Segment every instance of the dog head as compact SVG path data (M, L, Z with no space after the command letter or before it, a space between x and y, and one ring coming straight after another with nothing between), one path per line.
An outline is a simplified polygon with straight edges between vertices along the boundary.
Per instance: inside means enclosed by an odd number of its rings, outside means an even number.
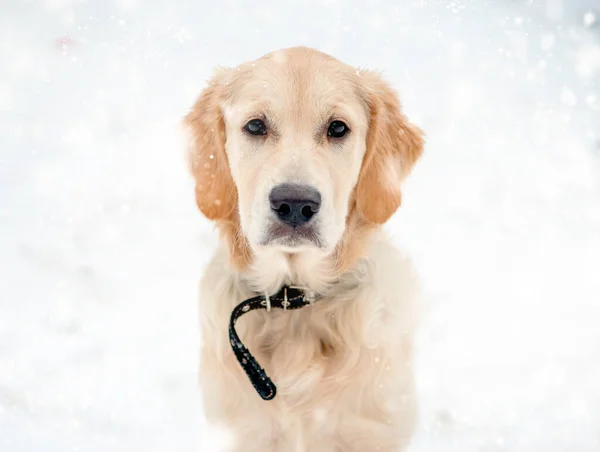
M318 51L305 48L293 48L274 52L234 69L222 69L217 72L185 119L192 132L190 159L198 207L207 218L217 221L228 238L234 259L240 266L248 263L252 256L265 252L277 252L289 254L316 253L328 256L347 245L350 225L367 227L381 224L389 219L401 203L401 183L421 154L423 145L422 132L408 122L401 112L397 95L377 73L360 71Z

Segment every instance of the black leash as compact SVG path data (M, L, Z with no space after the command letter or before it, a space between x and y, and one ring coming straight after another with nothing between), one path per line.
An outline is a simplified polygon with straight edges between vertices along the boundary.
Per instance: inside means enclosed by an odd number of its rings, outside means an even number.
M260 295L246 300L235 307L230 317L229 330L229 336L232 349L238 361L250 380L255 389L263 400L270 400L275 397L277 390L275 385L257 361L241 341L235 329L235 323L242 315L253 310L277 308L287 310L298 309L311 304L314 300L314 296L310 296L300 289L287 286L284 286L278 293L272 296Z

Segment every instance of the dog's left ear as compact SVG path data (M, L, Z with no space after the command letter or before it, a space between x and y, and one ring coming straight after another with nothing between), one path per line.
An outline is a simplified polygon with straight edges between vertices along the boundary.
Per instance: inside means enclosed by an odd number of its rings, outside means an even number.
M387 83L376 73L361 71L360 77L365 90L364 94L370 117L367 138L367 147L356 188L356 197L357 209L368 222L379 224L385 223L393 214L401 204L401 182L407 176L423 150L423 132L417 127L411 124L403 114L397 95Z
M225 124L221 104L223 99L224 79L227 73L227 69L221 69L216 73L202 93L190 112L185 118L184 122L191 131L192 139L189 151L189 161L190 169L196 183L195 187L196 203L201 212L210 220L223 221L231 221L237 210L237 190L230 172L227 156L225 152Z

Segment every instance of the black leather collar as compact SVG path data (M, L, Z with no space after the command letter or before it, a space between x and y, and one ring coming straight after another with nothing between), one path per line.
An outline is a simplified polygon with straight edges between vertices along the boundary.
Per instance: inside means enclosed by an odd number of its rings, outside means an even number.
M235 329L235 323L241 316L248 312L259 309L264 309L269 310L272 308L287 310L299 309L310 304L315 301L315 296L299 288L284 286L278 293L269 297L265 295L260 295L246 300L235 307L230 317L229 330L229 336L232 349L238 361L250 380L250 381L262 399L266 400L270 400L275 397L277 390L276 386L268 376L265 371L241 341Z

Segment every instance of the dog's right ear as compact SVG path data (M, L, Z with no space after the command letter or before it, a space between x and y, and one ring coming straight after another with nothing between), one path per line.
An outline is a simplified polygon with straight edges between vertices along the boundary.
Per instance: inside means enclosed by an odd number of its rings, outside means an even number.
M401 183L423 152L423 132L417 127L410 123L401 111L399 100L393 89L376 73L364 71L360 73L363 85L366 89L365 100L370 112L369 132L367 138L367 148L356 188L356 199L357 209L368 222L376 224L384 224L401 204Z
M225 131L225 124L222 111L224 80L227 73L226 68L217 72L210 81L208 87L203 91L190 112L185 118L184 123L191 131L191 142L188 156L190 169L195 181L195 195L198 208L209 220L226 221L231 221L237 209L237 190L231 174L225 149L226 136Z

